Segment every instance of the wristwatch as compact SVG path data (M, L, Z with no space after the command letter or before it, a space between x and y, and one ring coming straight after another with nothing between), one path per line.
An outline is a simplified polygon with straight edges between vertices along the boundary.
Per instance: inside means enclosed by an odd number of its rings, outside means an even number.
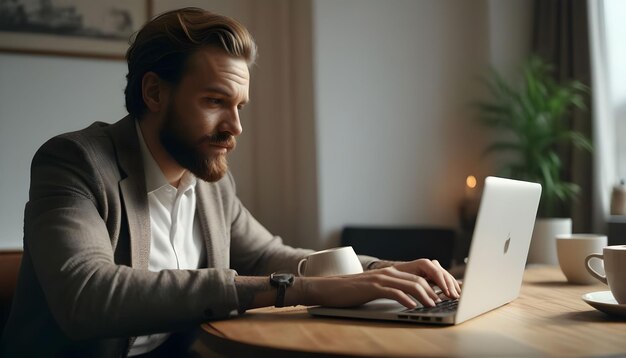
M272 273L270 276L270 282L271 286L276 287L278 291L276 298L275 307L284 307L286 288L292 286L294 282L295 276L289 273Z

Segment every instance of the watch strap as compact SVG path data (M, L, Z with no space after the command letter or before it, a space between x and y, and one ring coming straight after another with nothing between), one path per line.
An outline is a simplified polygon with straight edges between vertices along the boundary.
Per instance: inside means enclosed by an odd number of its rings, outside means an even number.
M292 286L294 281L294 274L286 274L272 273L270 276L270 282L271 286L277 287L277 292L275 304L275 307L285 307L285 302L286 288Z
M280 283L277 288L277 294L275 303L275 307L284 307L286 290L287 285L284 283Z

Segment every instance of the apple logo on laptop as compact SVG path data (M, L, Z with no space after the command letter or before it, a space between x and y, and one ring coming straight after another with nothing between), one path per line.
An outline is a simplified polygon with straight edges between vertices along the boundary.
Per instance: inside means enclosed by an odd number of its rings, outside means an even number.
M510 244L511 239L510 236L510 232L507 236L507 240L505 241L504 248L504 253L505 255L508 251Z

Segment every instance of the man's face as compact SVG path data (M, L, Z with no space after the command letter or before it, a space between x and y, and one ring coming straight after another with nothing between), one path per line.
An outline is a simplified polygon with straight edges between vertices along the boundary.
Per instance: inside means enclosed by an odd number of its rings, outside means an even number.
M211 182L217 181L224 176L227 170L226 154L236 146L235 137L241 134L242 130L238 111L248 102L249 72L245 60L232 57L222 50L213 48L207 48L199 51L189 58L185 72L180 82L171 92L159 135L162 145L179 164L190 171L199 178Z

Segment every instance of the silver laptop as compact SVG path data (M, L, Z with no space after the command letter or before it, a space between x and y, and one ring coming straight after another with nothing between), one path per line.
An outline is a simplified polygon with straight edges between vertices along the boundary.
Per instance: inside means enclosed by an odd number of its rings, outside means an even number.
M487 176L485 183L465 272L461 296L458 300L445 301L434 308L419 307L410 310L395 301L386 299L375 300L359 307L350 308L314 307L309 308L309 313L313 315L438 324L458 324L506 304L517 298L520 291L531 238L541 193L541 188L539 184Z

